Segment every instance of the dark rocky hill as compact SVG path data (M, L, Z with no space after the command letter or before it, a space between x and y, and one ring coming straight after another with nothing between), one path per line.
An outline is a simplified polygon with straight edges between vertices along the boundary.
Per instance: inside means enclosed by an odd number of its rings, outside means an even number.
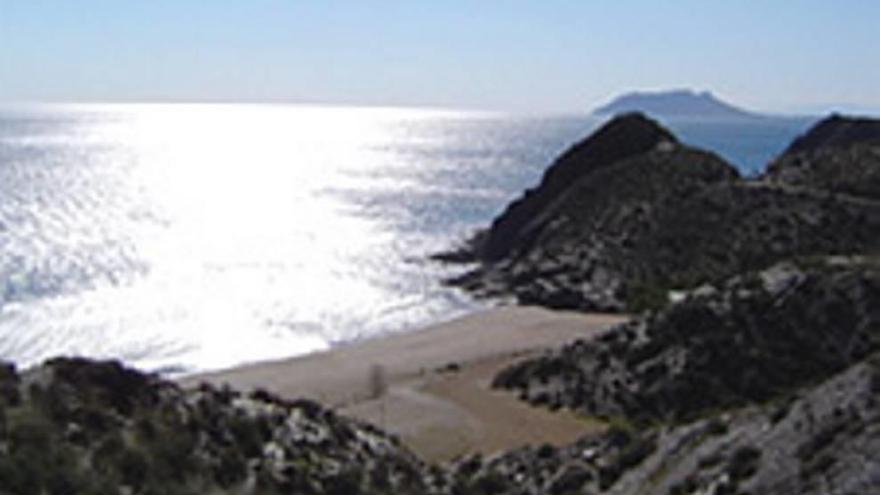
M794 140L784 153L789 154L811 151L821 148L841 148L860 143L869 143L880 144L880 120L868 118L849 117L835 114L814 125L808 132Z
M620 420L606 434L583 438L565 448L535 447L517 450L488 459L474 458L457 466L456 477L460 486L485 488L471 493L491 493L500 495L577 494L650 495L724 494L798 495L853 494L871 494L880 492L880 418L880 355L874 355L816 384L779 400L734 410L718 411L687 423L662 425L641 429Z
M518 390L524 399L554 407L566 407L605 417L625 417L634 422L677 421L691 419L716 410L772 400L804 386L824 380L880 349L880 270L857 262L816 260L804 269L788 263L757 273L738 276L716 287L706 286L697 289L689 298L656 313L649 313L608 332L596 341L575 343L549 355L509 369L496 378L495 386Z
M568 407L587 414L605 416L614 425L607 434L583 439L564 449L522 449L480 463L474 470L478 479L495 478L501 493L603 493L626 494L748 493L779 494L875 493L880 487L880 403L876 399L880 386L880 272L873 261L834 258L814 261L802 267L789 264L758 273L737 277L718 287L703 287L679 304L611 330L598 341L576 343L500 373L494 385L517 390L525 400L551 407Z
M500 216L495 219L484 240L477 249L478 256L483 259L496 260L505 257L517 246L529 240L535 229L540 228L540 219L547 216L547 211L569 191L576 182L624 159L653 150L663 143L675 144L677 140L671 133L640 114L627 114L614 119L595 133L563 153L546 171L538 187L526 191L522 197L510 204Z
M777 184L826 190L836 193L880 199L880 120L832 116L819 123L807 133L794 141L788 150L770 164L766 176L767 180Z
M581 175L535 215L518 215L518 230L506 230L508 213L503 214L482 237L498 244L477 269L452 282L464 288L484 296L513 296L522 303L589 310L634 310L663 302L668 291L721 280L745 271L757 270L795 256L839 254L880 250L880 203L870 197L842 194L807 183L774 179L745 180L717 156L664 139L661 144ZM667 136L654 121L629 117L608 123L623 135L622 127L636 126L643 135L647 126L658 128L649 134ZM823 164L842 160L852 148L830 150L820 147ZM856 170L873 170L872 160L861 153L850 162ZM550 197L542 185L525 197ZM871 187L868 181L859 181L860 187ZM579 156L570 152L569 161Z
M651 92L632 92L619 96L609 103L595 110L594 115L613 115L628 112L642 112L657 118L693 118L727 120L736 120L762 118L761 115L747 111L720 100L708 91L698 93L690 90L671 90Z
M273 494L277 493L322 494L400 493L421 494L429 491L426 467L389 436L368 425L339 416L317 404L308 401L286 402L260 392L245 396L233 391L206 387L187 392L166 381L125 368L114 362L92 362L79 359L58 359L20 375L8 364L0 372L0 493L17 495L46 494Z

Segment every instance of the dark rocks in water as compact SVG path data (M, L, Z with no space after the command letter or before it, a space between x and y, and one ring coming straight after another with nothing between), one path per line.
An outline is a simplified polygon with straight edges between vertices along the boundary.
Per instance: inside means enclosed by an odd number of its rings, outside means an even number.
M800 153L821 148L844 148L856 144L874 143L880 145L880 119L849 117L835 114L816 124L803 135L795 139L786 150L784 154Z
M546 171L538 187L526 191L523 197L515 201L493 222L479 251L480 257L489 260L500 260L525 241L539 226L547 208L560 199L576 182L585 177L626 158L653 150L664 144L674 144L678 142L671 133L643 115L633 113L616 117L586 139L575 145L559 157Z
M568 180L567 186L545 187L549 180L510 206L485 235L483 264L452 283L483 297L514 297L521 303L591 311L635 311L664 304L668 291L721 281L740 272L761 269L792 257L880 250L880 200L880 150L862 142L846 148L819 148L809 153L818 173L797 181L784 165L761 180L743 180L730 165L714 155L679 144L653 122L639 116L629 116L614 125L619 129L632 126L638 135L654 137L633 148L616 141L628 154L635 149L652 148L601 166L566 169L583 171L576 180ZM547 172L550 177L561 163L575 163L579 154L571 150ZM794 153L781 160L803 160L804 153ZM855 137L865 135L856 127L845 125ZM596 135L583 143L600 141L611 147L612 140L599 140ZM653 148L643 144L653 139L657 142ZM611 157L618 156L607 150L601 155Z
M844 194L880 200L880 120L874 119L833 116L822 121L798 139L779 157L769 165L765 178L774 183L790 186L820 189L839 194Z
M515 391L530 401L607 417L625 417L636 423L690 420L716 410L773 400L804 386L824 380L880 350L880 268L855 261L830 260L803 269L787 263L759 273L739 276L716 288L708 286L699 289L686 300L613 329L595 341L574 343L560 350L507 369L496 377L493 385Z

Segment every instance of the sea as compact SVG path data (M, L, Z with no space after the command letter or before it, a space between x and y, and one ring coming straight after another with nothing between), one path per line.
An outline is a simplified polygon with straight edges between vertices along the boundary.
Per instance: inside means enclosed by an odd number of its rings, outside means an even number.
M7 104L0 107L0 358L26 368L56 355L113 358L145 370L173 374L219 369L249 362L299 355L390 333L410 331L491 305L441 283L464 269L431 261L430 254L452 248L490 221L507 203L535 184L555 157L600 125L603 119L587 115L520 115L435 109L253 104ZM805 117L733 122L688 120L663 122L684 141L717 152L748 175L753 175L817 119Z

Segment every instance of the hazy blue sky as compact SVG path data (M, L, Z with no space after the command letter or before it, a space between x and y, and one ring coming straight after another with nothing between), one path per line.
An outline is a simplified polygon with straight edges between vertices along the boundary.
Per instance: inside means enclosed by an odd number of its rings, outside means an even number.
M471 0L401 1L265 0L0 0L0 101L250 100L423 105L511 110L583 112L625 90L682 87L710 89L725 99L759 110L812 110L832 103L880 109L880 0L698 0L579 0L487 1Z

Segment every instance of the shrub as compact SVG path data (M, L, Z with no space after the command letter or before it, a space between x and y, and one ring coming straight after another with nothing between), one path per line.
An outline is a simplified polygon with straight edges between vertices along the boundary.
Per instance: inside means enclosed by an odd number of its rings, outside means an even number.
M669 302L669 297L667 289L658 285L644 284L635 284L627 288L626 293L626 305L628 310L632 312L639 313L659 310L667 306Z
M743 446L736 450L728 462L728 471L732 479L737 480L747 479L753 475L758 469L760 462L761 452L758 448L751 446Z

